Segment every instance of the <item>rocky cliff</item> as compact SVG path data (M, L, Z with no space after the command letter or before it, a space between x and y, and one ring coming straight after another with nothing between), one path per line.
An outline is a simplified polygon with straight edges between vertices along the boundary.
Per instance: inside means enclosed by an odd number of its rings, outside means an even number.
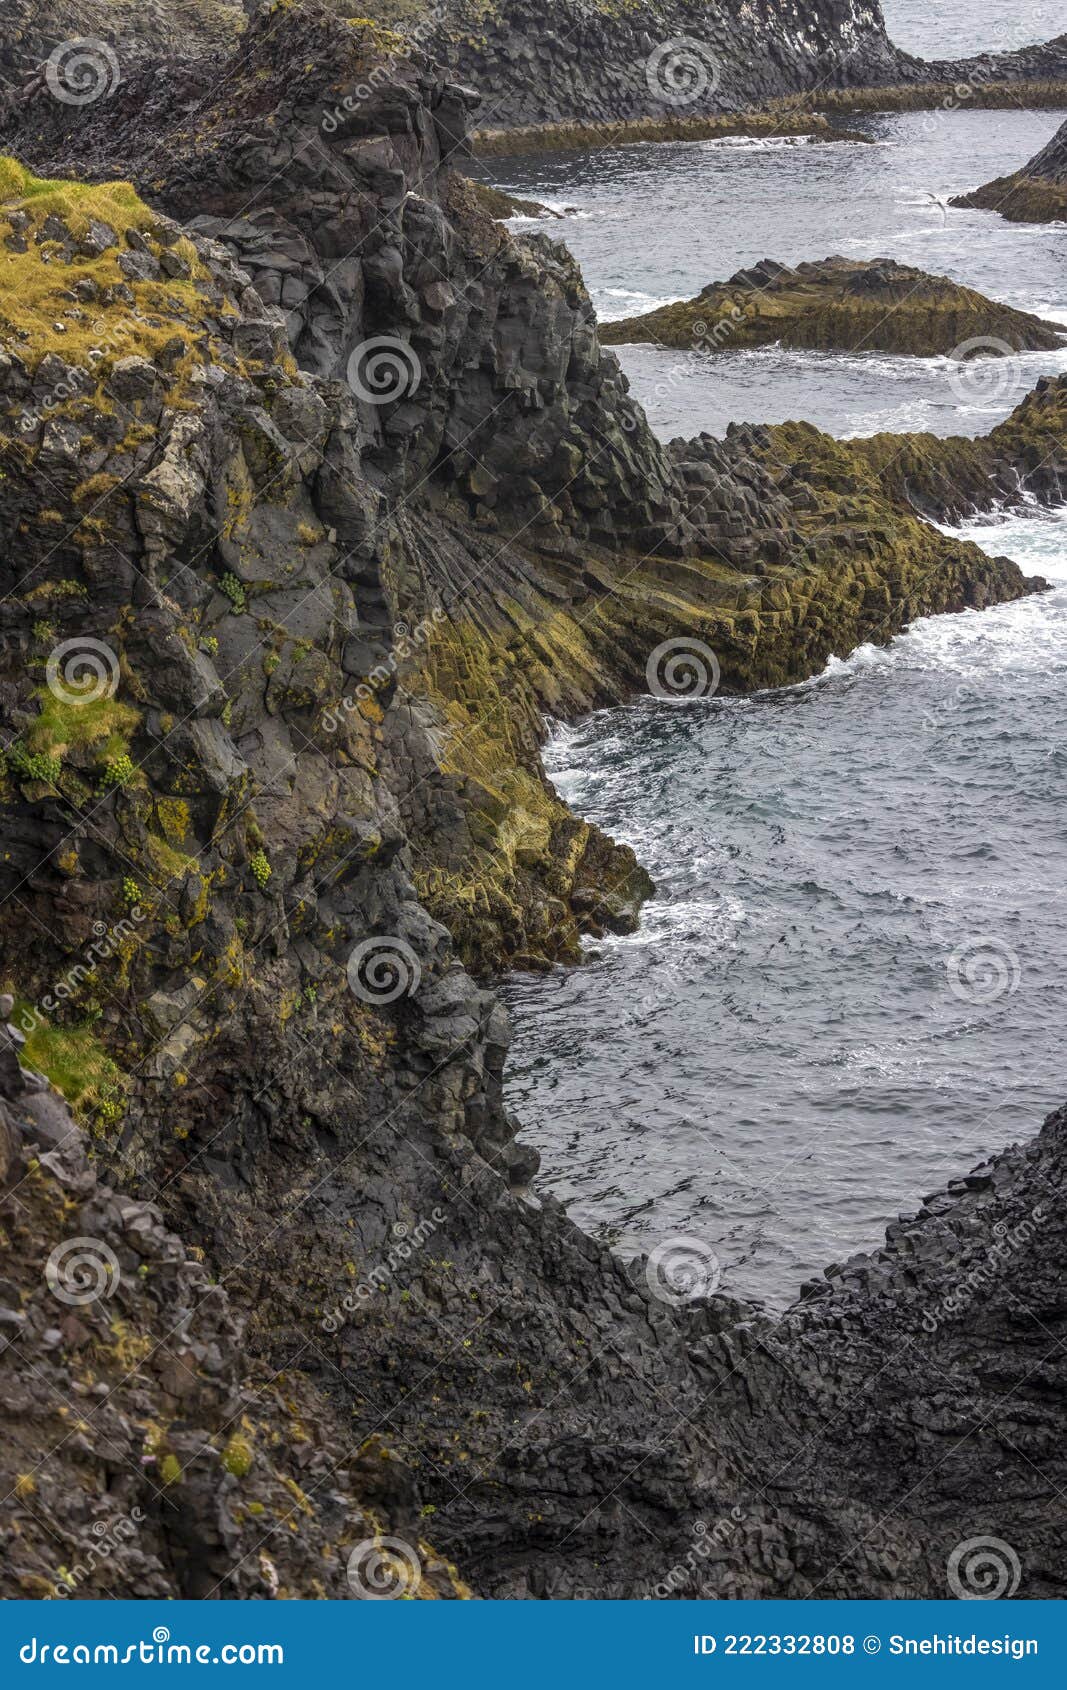
M1067 122L1054 135L1048 144L1017 172L983 185L969 194L957 197L952 203L960 207L991 210L1012 221L1027 222L1067 221Z
M5 1070L9 1348L0 1359L0 1387L24 1416L20 1363L84 1403L70 1443L36 1428L6 1453L21 1533L52 1531L77 1558L138 1446L158 1495L121 1491L153 1521L141 1564L122 1562L116 1594L211 1594L245 1594L353 1595L351 1554L368 1541L387 1574L421 1595L477 1593L550 1596L672 1594L942 1594L952 1547L980 1530L1027 1538L1026 1594L1049 1594L1062 1550L1050 1507L1063 1442L1054 1397L1058 1228L1031 1239L1022 1222L1062 1174L1064 1125L948 1193L779 1324L688 1283L684 1261L624 1266L530 1188L537 1160L501 1104L508 1026L489 979L507 961L573 958L581 934L632 924L650 885L632 856L570 813L543 778L542 721L648 689L675 697L712 676L734 691L801 677L862 639L884 639L913 615L1016 596L1039 583L924 524L888 473L820 434L747 429L661 447L630 397L569 254L538 235L520 239L481 213L459 171L476 101L424 59L309 4L257 18L218 86L179 66L136 74L91 105L33 101L10 116L0 196L3 590L0 659L5 840L0 935L24 1070L47 1076L68 1100L97 1187L69 1191L48 1165L27 1219L25 1181L44 1146L22 1075ZM960 1316L923 1325L1006 1225L1018 1236L982 1306L980 1351L958 1340ZM101 1269L48 1324L66 1244L88 1240ZM188 1396L157 1364L172 1300L182 1313ZM6 1594L39 1594L52 1566L41 1550L5 1563ZM214 1277L208 1319L190 1251Z

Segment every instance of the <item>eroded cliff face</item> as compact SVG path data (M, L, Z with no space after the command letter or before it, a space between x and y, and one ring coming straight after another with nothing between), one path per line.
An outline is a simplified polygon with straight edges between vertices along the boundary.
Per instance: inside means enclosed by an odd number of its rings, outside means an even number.
M732 430L726 439L657 444L595 322L574 261L544 238L518 239L479 211L457 171L475 102L426 61L308 5L260 17L218 84L156 67L90 108L23 105L7 132L25 166L6 164L0 190L4 532L2 946L27 1068L53 1076L72 1102L101 1172L202 1253L249 1331L228 1364L238 1386L260 1367L295 1380L297 1464L341 1440L286 1514L251 1486L286 1468L277 1424L245 1427L247 1448L217 1499L187 1480L174 1394L155 1382L127 1418L172 1454L158 1556L176 1594L185 1591L171 1534L214 1532L212 1572L228 1550L245 1567L247 1501L272 1509L271 1567L287 1594L316 1595L304 1558L328 1545L325 1595L345 1596L348 1529L318 1513L344 1466L346 1507L407 1539L431 1594L455 1588L444 1554L485 1594L644 1595L718 1519L733 1535L680 1594L942 1594L945 1546L926 1526L933 1497L956 1538L989 1507L981 1437L942 1490L909 1349L894 1349L895 1387L866 1408L859 1376L895 1306L896 1245L838 1327L823 1301L781 1329L722 1297L679 1307L642 1269L628 1270L527 1189L537 1162L500 1100L509 1028L486 976L509 961L575 957L581 935L632 923L649 882L631 856L571 814L544 780L538 750L544 719L665 686L679 641L736 690L801 678L862 639L885 638L912 616L1024 593L1020 572L926 526L876 465L815 431ZM849 1438L840 1484L809 1466L776 1478L811 1431L837 1461L839 1421ZM931 1487L914 1511L882 1447L909 1439ZM34 1271L14 1285L21 1313L56 1238L42 1223L21 1242ZM204 1472L223 1459L224 1403L201 1410ZM1001 1185L965 1219L976 1252L1009 1199ZM92 1438L80 1451L87 1490L104 1495L111 1470ZM948 1389L961 1415L977 1385L964 1355ZM156 1343L152 1277L131 1319ZM923 1267L939 1294L955 1270L944 1253ZM1040 1155L1051 1167L1063 1152L1060 1122ZM68 1224L110 1237L108 1216ZM1055 1415L1026 1401L1049 1439Z

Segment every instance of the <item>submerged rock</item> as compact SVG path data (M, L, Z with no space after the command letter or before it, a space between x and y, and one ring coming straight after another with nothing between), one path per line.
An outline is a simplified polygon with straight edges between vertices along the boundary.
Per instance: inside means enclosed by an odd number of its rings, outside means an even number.
M650 342L707 353L770 345L844 352L881 351L925 357L977 350L984 356L1004 356L1014 351L1051 350L1063 346L1067 331L1062 326L990 300L974 290L891 259L859 260L832 257L791 267L766 259L737 273L726 282L708 284L695 299L670 304L645 315L600 325L603 344Z

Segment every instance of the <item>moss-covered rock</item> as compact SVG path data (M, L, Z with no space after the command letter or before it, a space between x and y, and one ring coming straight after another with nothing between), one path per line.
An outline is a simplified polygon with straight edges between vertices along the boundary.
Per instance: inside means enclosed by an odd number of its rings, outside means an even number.
M726 282L709 284L694 300L676 302L639 317L610 322L601 326L601 340L607 344L646 342L707 352L772 345L853 352L878 350L918 356L949 354L966 343L981 339L986 356L1024 350L1051 350L1061 346L1067 333L1061 326L996 302L964 286L889 259L863 260L830 257L791 268L769 259L737 273Z

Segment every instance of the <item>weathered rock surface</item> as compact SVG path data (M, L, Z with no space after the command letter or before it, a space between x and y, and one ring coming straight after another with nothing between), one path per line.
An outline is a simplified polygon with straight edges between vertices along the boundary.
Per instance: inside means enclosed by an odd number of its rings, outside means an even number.
M951 202L960 207L993 210L1009 220L1023 222L1067 221L1067 123L1064 123L1046 146L1017 172L986 184L969 194L958 197Z
M852 352L879 350L919 356L946 355L980 339L985 356L1003 356L1013 351L1054 349L1062 346L1067 330L1030 314L997 304L974 290L890 259L862 260L830 257L791 268L769 258L738 272L726 282L709 284L692 300L675 302L644 315L601 325L602 344L648 342L709 352L771 345Z
M104 1178L202 1255L248 1332L225 1345L235 1389L275 1378L289 1428L249 1406L253 1449L271 1451L257 1500L294 1541L270 1552L280 1589L314 1596L366 1518L412 1545L429 1595L457 1587L418 1535L427 1529L480 1595L604 1595L679 1594L945 1594L945 1557L964 1535L1017 1538L1029 1595L1051 1594L1062 1562L1059 1304L1062 1228L1022 1238L1017 1218L1063 1181L1064 1120L910 1228L778 1324L725 1298L676 1305L529 1190L538 1163L501 1102L508 1022L485 976L508 961L575 956L580 934L631 924L649 883L631 856L571 814L545 781L538 753L545 712L565 716L646 688L649 661L678 638L713 652L732 690L801 678L862 639L884 639L914 615L1017 596L1035 583L923 523L878 465L820 434L753 429L661 447L604 349L574 260L542 236L518 238L480 212L458 171L476 102L417 55L385 64L376 31L339 24L311 6L253 21L219 100L191 111L192 74L131 76L106 103L72 113L35 103L11 120L21 159L49 175L136 176L143 200L121 185L47 187L7 165L0 197L1 336L0 708L3 742L0 944L30 1067L62 1084ZM146 1414L171 1465L165 1497L201 1535L212 1478L211 1575L233 1594L257 1594L240 1494L218 1476L228 1405L206 1398L188 1416L200 1463L186 1480L186 1417L148 1358L159 1329L150 1266L123 1316L150 1344L132 1380L102 1375L136 1445ZM984 1296L981 1348L946 1342L922 1323L1000 1239L1002 1221L1020 1238ZM26 1223L11 1308L26 1313L57 1235L42 1212ZM116 1476L91 1434L74 1446L81 1496L100 1498ZM74 1486L45 1438L4 1457L36 1461L53 1494ZM166 1525L150 1540L168 1593L187 1593ZM0 1574L6 1595L34 1593L39 1559ZM117 1594L154 1594L156 1571L128 1564ZM126 1243L109 1208L101 1225L122 1266ZM296 1534L278 1507L276 1480L297 1505ZM0 1146L10 1164L19 1140L6 1120ZM0 1392L20 1375L0 1357Z
M22 1033L0 1020L0 1217L5 1241L0 1263L0 1424L3 1430L3 1587L6 1597L344 1598L354 1594L347 1570L353 1551L364 1570L379 1538L403 1531L415 1554L408 1575L411 1596L456 1598L468 1593L453 1569L425 1543L414 1477L374 1444L354 1460L345 1426L299 1375L284 1376L250 1359L227 1291L165 1226L160 1206L115 1192L101 1179L90 1142L58 1093L18 1061ZM12 1014L12 998L4 997L0 1014Z

